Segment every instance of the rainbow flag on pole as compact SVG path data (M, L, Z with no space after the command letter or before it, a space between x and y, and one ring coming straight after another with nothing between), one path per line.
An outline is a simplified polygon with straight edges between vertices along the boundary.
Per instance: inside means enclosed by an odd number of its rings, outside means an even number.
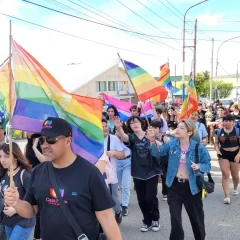
M158 80L161 85L167 87L171 92L172 88L172 85L170 77L170 72L169 63L167 63L161 66L160 67L160 75Z
M71 124L73 131L72 150L94 164L98 160L103 153L104 148L103 143L104 138L103 135L101 119L102 109L102 101L99 99L95 99L72 95L65 91L62 87L50 73L32 56L15 41L13 39L12 50L13 48L12 58L15 82L16 100L12 121L13 129L17 129L32 132L39 132L44 121L48 117L60 117L66 120Z
M194 81L192 78L192 74L191 72L190 77L188 82L187 91L187 97L186 97L182 106L181 112L180 115L180 120L187 119L191 113L197 111L198 107L197 93Z
M131 79L135 89L138 96L141 101L144 101L151 98L152 97L157 95L162 91L163 87L148 73L142 68L139 66L135 64L125 60L123 60L124 63L126 67L128 74L129 75Z

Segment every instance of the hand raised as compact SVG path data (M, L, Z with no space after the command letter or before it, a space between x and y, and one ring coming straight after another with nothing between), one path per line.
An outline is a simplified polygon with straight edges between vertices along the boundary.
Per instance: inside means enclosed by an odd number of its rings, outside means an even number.
M121 122L119 117L117 115L114 119L114 124L116 128L118 128L122 127L122 122Z

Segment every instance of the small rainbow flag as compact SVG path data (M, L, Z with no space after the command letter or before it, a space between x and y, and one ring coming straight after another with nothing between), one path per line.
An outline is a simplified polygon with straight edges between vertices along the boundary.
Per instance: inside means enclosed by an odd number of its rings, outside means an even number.
M13 39L12 44L12 50L13 48L12 58L15 82L16 100L12 121L13 129L15 129L32 132L38 132L41 130L42 124L47 117L60 117L66 120L71 124L73 132L72 147L73 151L94 164L101 156L104 150L103 143L104 138L103 135L101 118L102 116L102 100L89 98L76 95L72 95L65 91L62 87L52 75L32 56L15 41Z
M139 66L135 64L125 60L123 60L124 63L126 67L128 74L130 77L138 96L141 101L144 101L151 98L152 97L157 95L162 91L163 87L148 73L142 68Z
M186 97L182 106L182 107L179 119L181 120L186 119L190 116L190 114L196 111L197 111L198 107L197 93L196 89L195 84L192 78L192 74L191 72L190 77L188 82L187 91L187 97Z
M172 85L170 77L170 72L169 63L167 63L161 66L160 67L160 76L158 80L161 85L166 87L171 91L172 89Z

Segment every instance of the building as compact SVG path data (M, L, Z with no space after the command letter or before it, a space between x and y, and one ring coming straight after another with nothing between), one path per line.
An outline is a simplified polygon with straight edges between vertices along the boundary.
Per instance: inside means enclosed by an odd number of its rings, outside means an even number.
M115 65L109 68L96 76L73 91L72 93L96 98L101 98L101 93L104 93L110 96L123 100L135 103L137 102L137 99L134 90L126 72L123 68L119 67L117 63Z

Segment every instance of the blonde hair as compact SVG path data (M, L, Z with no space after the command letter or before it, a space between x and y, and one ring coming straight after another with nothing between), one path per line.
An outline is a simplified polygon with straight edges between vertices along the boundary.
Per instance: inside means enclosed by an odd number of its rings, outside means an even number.
M180 122L184 123L185 127L186 125L187 131L187 132L191 132L193 133L189 136L192 137L194 134L195 136L195 134L197 131L196 127L194 122L187 120L182 120L178 123L182 123Z

